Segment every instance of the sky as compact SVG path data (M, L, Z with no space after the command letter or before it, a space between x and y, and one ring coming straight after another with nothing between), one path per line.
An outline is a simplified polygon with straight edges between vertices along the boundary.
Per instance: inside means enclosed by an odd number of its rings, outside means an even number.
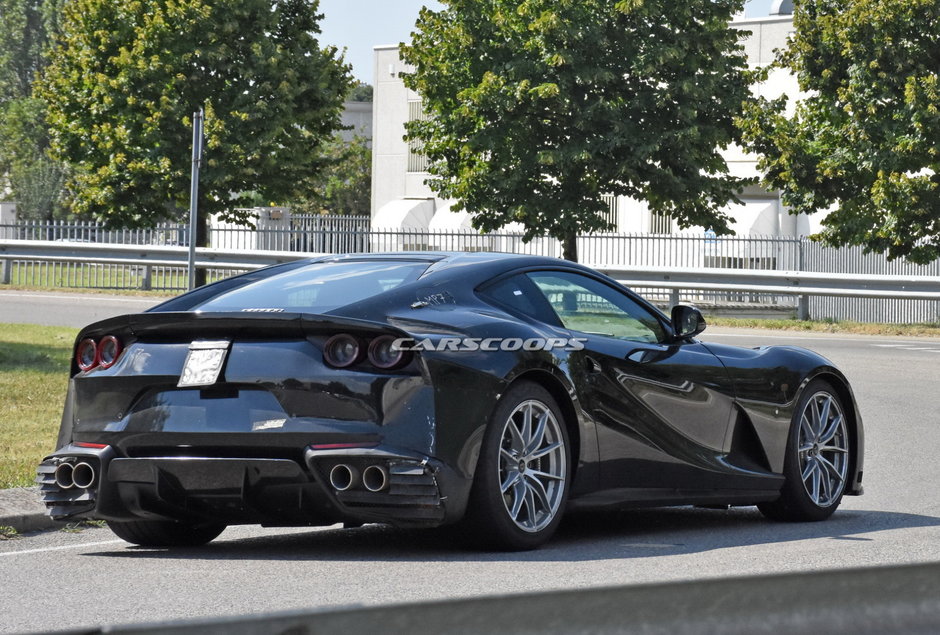
M346 48L346 61L353 65L353 75L361 81L373 84L373 47L377 45L394 44L409 40L421 7L425 5L432 9L440 9L443 5L433 0L320 0L320 12L325 15L321 25L322 33L319 39L322 45L335 45L341 49ZM748 0L745 10L748 18L768 15L772 0Z

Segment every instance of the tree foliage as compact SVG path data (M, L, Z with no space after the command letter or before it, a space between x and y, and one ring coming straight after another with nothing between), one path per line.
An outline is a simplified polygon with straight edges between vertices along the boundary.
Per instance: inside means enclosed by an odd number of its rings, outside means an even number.
M57 31L59 11L63 0L0 0L0 191L8 188L13 199L17 201L19 215L23 217L48 218L58 209L63 194L64 166L48 158L49 138L45 116L45 104L33 95L33 83L45 69L50 41Z
M373 102L373 87L372 85L356 80L347 96L347 101L360 102Z
M527 240L545 233L563 241L567 258L576 259L576 234L608 229L604 194L624 195L647 201L652 212L671 216L683 227L699 225L729 234L728 218L721 210L746 183L730 176L720 150L738 139L733 119L749 96L745 57L728 22L743 2L736 0L447 0L441 12L422 10L411 45L402 47L402 58L415 68L404 83L422 96L427 119L408 123L408 137L419 142L430 161L428 186L472 213L475 227L491 231L515 220L524 224Z
M188 206L191 160L191 115L201 107L205 108L205 154L200 177L200 215L220 213L228 220L247 222L235 209L252 204L254 194L268 201L285 201L297 196L303 182L321 170L320 148L340 125L341 106L350 84L349 71L334 47L321 48L316 38L320 17L317 0L232 0L224 3L205 0L72 0L65 5L61 37L39 89L48 104L54 152L71 165L70 181L75 212L93 215L113 225L139 226L178 216Z
M51 22L54 22L59 3L46 0L0 0L0 104L31 95L33 80L44 65L44 53L49 40Z
M934 0L806 0L795 4L793 35L775 65L793 71L804 94L791 113L786 113L787 97L755 104L744 123L747 145L761 155L759 166L765 173L768 187L778 188L793 214L830 210L819 238L832 245L863 245L866 249L924 264L940 256L940 69L940 2Z
M312 213L346 215L358 215L369 214L371 202L371 168L372 154L368 139L357 134L348 141L337 133L329 143L325 144L323 154L326 164L322 171L306 183L306 194L291 206L295 213Z

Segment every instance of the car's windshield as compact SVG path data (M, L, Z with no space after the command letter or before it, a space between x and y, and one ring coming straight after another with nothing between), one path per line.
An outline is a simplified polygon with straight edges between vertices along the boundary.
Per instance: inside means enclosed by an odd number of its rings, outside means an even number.
M250 311L277 310L322 313L351 304L417 279L429 267L427 262L388 260L315 263L303 268L291 270L224 293L196 306L191 310L202 311Z

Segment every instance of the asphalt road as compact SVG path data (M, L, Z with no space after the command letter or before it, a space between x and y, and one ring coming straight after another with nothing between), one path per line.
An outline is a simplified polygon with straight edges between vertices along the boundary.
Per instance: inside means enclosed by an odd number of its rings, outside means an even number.
M54 291L22 291L2 290L0 294L0 323L23 323L56 326L82 327L93 322L120 314L141 312L165 300L167 298L146 296L123 296L100 294L67 293Z
M538 551L523 553L484 553L464 550L445 532L398 530L372 525L353 530L232 527L206 548L176 550L140 549L116 539L107 529L47 532L0 543L0 630L17 632L303 609L385 603L769 573L940 561L940 501L936 495L940 480L937 372L940 361L940 340L893 339L711 329L701 339L746 346L788 344L814 348L838 364L852 381L866 428L865 496L847 498L832 520L808 524L781 524L765 520L753 507L727 511L685 508L582 515L568 519L552 543ZM808 598L824 607L827 597Z

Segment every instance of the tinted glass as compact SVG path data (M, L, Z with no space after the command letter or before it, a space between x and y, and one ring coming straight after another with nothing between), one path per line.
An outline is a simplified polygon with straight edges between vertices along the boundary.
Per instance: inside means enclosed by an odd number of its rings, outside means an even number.
M608 336L632 341L661 342L665 337L665 331L660 321L647 309L619 291L587 276L564 272L534 272L527 275L544 295L566 328L576 331Z
M271 309L288 311L322 313L365 299L417 279L429 267L427 262L375 261L317 263L298 269L288 271L230 291L195 306L192 310L207 311L234 311Z
M481 295L493 302L538 320L550 323L558 323L541 293L525 275L516 275L489 284L480 291Z

